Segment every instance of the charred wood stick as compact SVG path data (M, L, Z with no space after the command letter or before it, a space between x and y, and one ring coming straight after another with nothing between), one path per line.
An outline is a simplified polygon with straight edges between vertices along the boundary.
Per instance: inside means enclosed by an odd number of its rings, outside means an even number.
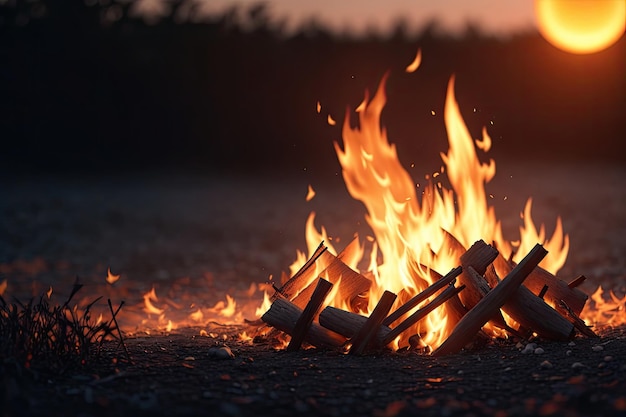
M457 293L453 296L447 301L448 323L452 326L459 322L462 317L467 313L467 310L461 301ZM443 278L441 274L431 269L430 268L429 273L435 281L441 280Z
M357 333L365 324L367 320L367 317L331 306L328 306L322 310L319 316L319 321L320 325L347 338L354 338ZM376 333L375 340L379 342L392 330L388 326L380 325Z
M397 326L395 327L382 339L381 344L386 345L393 341L398 336L412 326L425 317L436 308L443 304L449 299L455 296L465 288L464 286L456 287L451 285L428 304L415 312Z
M523 284L535 294L539 294L545 285L549 286L544 298L549 303L556 306L560 300L565 301L575 314L579 315L583 309L588 298L587 294L574 287L570 287L567 283L541 267L536 267L529 275ZM507 261L500 255L494 262L496 269L501 276L505 276L515 265L515 263Z
M472 285L475 285L476 290L480 293L482 299L491 289L488 283L486 278L473 269L475 268L468 266L466 273L471 279ZM509 326L506 322L499 308L490 320L492 325L504 330L515 336L522 337L522 334L517 331Z
M579 276L570 282L568 283L568 287L571 289L575 288L581 285L586 279L587 278L583 275L581 275Z
M486 243L482 240L477 240L460 258L461 264L463 268L463 272L459 277L460 283L466 285L466 291L459 295L460 298L467 310L471 310L483 297L491 288L487 282L482 276L485 272L488 266L495 260L499 253L496 249ZM468 267L472 267L479 275L473 275L468 271Z
M534 331L539 336L547 339L558 340L569 340L573 334L573 325L547 303L540 297L532 293L529 289L522 285L518 289L505 303L501 309L517 322L521 325L517 332L530 334ZM493 266L490 266L486 272L486 276L490 282L499 282L500 280Z
M288 351L297 351L300 347L313 321L314 317L318 312L323 303L333 286L333 284L326 280L320 278L312 295L310 300L307 304L302 313L296 322L290 342L287 348Z
M446 275L409 300L397 309L391 314L383 320L382 324L388 326L407 313L416 306L438 292L438 291L442 289L447 285L454 281L457 276L461 274L462 270L462 267L458 267L453 269Z
M377 334L380 327L384 319L387 315L397 297L393 292L385 291L370 316L365 323L351 340L352 344L349 353L352 354L358 355L362 354L370 343L373 336Z
M562 310L573 324L574 327L584 335L591 338L600 338L583 320L578 317L564 301L560 300L556 307L561 310Z
M319 272L328 266L336 257L328 251L326 247L322 241L314 253L306 262L281 288L277 288L276 290L278 294L274 294L271 299L273 301L280 297L280 295L290 300L294 298L301 290L309 285L319 276Z
M284 298L277 298L272 304L269 310L262 316L262 320L269 325L287 334L292 335L298 319L302 314L302 310ZM305 341L314 346L335 348L341 346L345 343L346 339L340 335L329 330L313 322L304 338Z
M516 291L522 284L527 277L545 256L548 252L538 243L512 271L471 310L462 318L448 337L433 353L434 356L440 356L458 352L468 343L481 328L494 314Z
M346 302L349 306L353 299L359 295L368 291L371 286L371 281L359 273L355 271L339 259L335 257L327 266L324 270L318 273L318 276L325 276L332 284L338 284L337 296L340 300ZM304 288L292 301L298 307L303 308L310 298L315 288L312 282L308 287Z

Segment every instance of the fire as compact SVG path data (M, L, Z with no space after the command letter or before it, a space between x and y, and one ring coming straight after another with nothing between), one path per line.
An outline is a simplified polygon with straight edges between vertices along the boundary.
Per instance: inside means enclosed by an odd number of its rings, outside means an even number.
M581 314L587 325L614 326L620 325L626 323L626 294L621 298L616 295L611 291L605 296L605 290L600 285L591 297L591 303L588 303Z
M121 275L116 275L112 274L111 270L112 269L108 268L107 273L106 282L110 284L114 284L117 280L118 281Z

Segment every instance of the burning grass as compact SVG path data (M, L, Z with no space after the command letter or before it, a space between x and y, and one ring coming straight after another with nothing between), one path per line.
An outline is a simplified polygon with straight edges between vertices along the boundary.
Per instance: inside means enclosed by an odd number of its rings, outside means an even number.
M83 309L71 304L72 299L81 290L82 286L77 279L67 300L61 304L52 304L50 300L52 296L51 290L37 298L33 298L26 303L16 299L9 303L0 295L0 356L5 362L12 361L27 369L47 370L59 373L98 362L103 343L107 340L117 340L120 346L125 349L121 332L119 330L116 317L124 303L114 310L110 299L108 302L111 318L105 321L101 314L95 320L92 313L95 305L102 297L96 298Z

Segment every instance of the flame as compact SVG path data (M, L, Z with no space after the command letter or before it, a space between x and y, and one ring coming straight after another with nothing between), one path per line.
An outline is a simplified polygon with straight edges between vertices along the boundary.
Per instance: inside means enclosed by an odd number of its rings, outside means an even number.
M313 186L309 185L308 188L306 199L307 202L312 200L315 197L316 193L312 187Z
M144 302L144 308L145 312L149 314L162 315L165 310L158 308L151 303L158 300L154 286L151 290L143 296Z
M604 326L616 326L626 323L626 294L621 298L616 295L611 290L606 296L604 289L600 286L591 296L591 302L587 303L581 314L581 318L585 321L587 325Z
M421 63L422 59L422 53L421 48L418 48L416 55L414 59L404 70L408 73L412 73L416 71L419 67Z
M336 125L336 122L330 114L328 114L327 117L327 123L332 126Z
M110 267L109 267L107 271L107 275L106 280L107 283L112 284L119 280L119 279L121 275L116 275L112 274Z
M319 115L321 113L322 107L320 101L317 101L316 106L316 111Z
M9 280L5 279L0 283L0 296L2 296L6 290L8 286L8 281Z

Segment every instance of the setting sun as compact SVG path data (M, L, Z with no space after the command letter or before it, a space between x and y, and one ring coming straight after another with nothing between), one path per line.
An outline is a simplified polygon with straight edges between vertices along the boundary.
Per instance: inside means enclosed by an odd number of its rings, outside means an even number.
M577 54L585 54L597 52L607 48L612 45L624 34L626 23L626 0L535 0L535 11L539 30L543 37L556 47L565 51Z

